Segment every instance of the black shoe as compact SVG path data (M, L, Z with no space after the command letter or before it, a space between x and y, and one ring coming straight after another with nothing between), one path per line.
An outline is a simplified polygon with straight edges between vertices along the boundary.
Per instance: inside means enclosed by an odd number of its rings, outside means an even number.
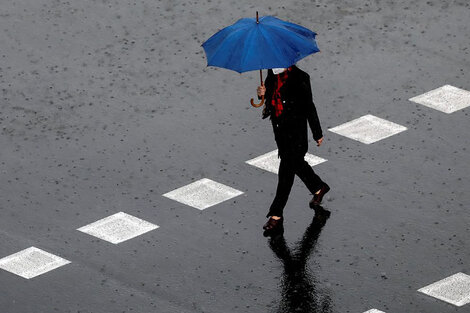
M282 217L280 220L275 220L271 218L270 218L267 223L263 226L264 231L263 234L264 237L274 237L276 236L284 234L283 219Z
M263 232L263 236L265 237L269 237L273 240L276 240L283 237L284 231L284 230L283 226L276 228L272 230L266 230Z
M325 183L324 183L320 190L320 191L318 194L314 194L313 198L312 199L309 204L310 208L314 208L316 206L320 205L322 201L323 197L330 189L330 187Z
M264 224L263 229L266 231L270 231L278 229L283 228L283 217L277 220L271 217L270 217L268 221Z

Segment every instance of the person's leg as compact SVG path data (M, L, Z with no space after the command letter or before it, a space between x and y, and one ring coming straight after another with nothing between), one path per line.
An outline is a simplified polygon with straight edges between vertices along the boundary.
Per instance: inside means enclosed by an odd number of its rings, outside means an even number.
M323 182L319 176L315 174L315 173L311 167L302 157L302 162L296 162L300 164L296 169L296 173L301 179L305 184L309 190L313 194L313 198L309 203L309 207L314 208L320 205L322 201L323 197L331 188L324 182Z
M318 192L324 184L320 177L316 174L312 168L302 157L302 159L296 162L296 167L295 172L304 183L311 193L314 194Z
M272 203L269 211L266 217L272 216L283 217L283 210L287 202L289 194L291 190L294 181L295 173L295 164L293 159L287 158L281 158L278 176L278 183L275 197Z

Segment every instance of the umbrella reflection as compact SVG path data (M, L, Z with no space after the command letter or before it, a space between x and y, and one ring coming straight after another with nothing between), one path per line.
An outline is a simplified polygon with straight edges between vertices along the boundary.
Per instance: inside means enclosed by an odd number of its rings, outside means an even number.
M282 231L269 237L269 244L270 248L284 265L284 272L281 279L282 294L277 312L284 313L298 312L319 313L327 313L332 312L332 306L329 294L324 290L318 290L315 275L308 269L307 262L311 254L314 249L322 229L330 215L329 211L319 207L316 211L314 218L306 230L301 240L296 245L292 252L287 245Z

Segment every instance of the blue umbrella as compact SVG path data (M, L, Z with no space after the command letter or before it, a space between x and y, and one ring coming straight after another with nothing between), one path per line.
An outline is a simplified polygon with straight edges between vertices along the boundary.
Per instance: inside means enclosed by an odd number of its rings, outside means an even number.
M204 48L208 62L207 66L215 66L229 69L240 73L255 70L260 70L260 75L261 83L263 86L262 69L281 68L286 68L294 64L301 59L309 55L320 51L315 41L316 33L302 26L288 22L282 20L272 16L265 16L258 19L258 11L255 18L243 18L239 20L234 24L222 29L208 39L202 46ZM251 101L252 105L258 107L264 103L264 96L260 105L254 105L253 98Z

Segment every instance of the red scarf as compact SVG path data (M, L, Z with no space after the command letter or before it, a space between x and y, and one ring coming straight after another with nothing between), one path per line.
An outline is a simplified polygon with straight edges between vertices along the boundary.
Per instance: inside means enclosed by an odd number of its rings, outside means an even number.
M288 77L288 71L291 69L288 69L283 72L274 76L277 76L277 80L275 80L274 91L271 102L272 105L275 109L275 114L277 118L282 112L283 108L280 90L283 84L284 84Z

